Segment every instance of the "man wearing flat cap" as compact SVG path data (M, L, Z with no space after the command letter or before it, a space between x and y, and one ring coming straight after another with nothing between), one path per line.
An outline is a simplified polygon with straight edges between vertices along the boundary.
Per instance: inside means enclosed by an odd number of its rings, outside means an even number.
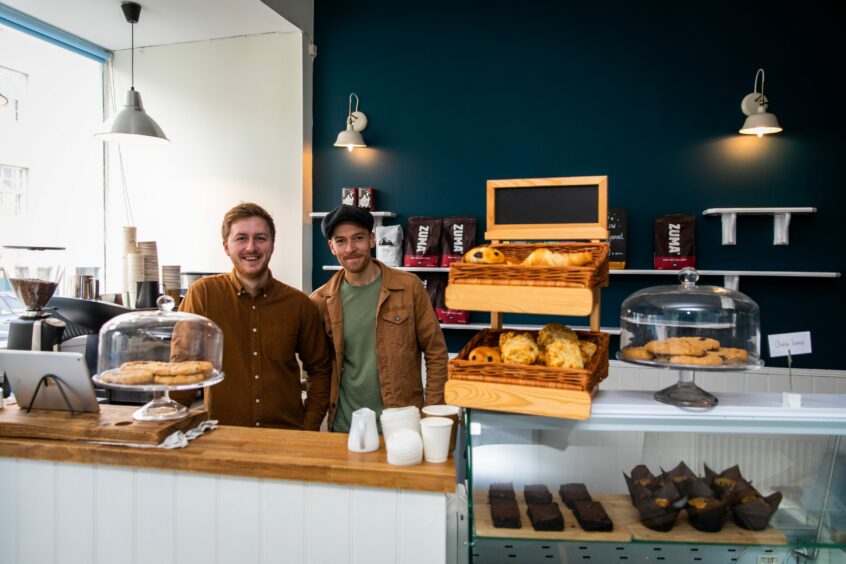
M324 320L324 326L333 345L332 370L328 426L331 431L349 432L352 411L368 406L379 415L384 408L414 405L418 407L442 403L448 356L444 338L428 296L417 276L387 267L370 256L375 244L372 216L367 210L343 204L324 217L321 227L332 254L336 256L342 269L311 295ZM421 376L421 354L425 357L426 373L425 398Z

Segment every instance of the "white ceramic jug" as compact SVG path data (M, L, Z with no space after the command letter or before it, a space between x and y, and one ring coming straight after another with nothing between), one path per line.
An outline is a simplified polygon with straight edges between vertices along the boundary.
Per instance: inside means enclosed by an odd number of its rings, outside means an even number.
M348 450L356 452L371 452L379 449L379 439L374 410L365 407L357 410L352 413L352 418L348 440Z

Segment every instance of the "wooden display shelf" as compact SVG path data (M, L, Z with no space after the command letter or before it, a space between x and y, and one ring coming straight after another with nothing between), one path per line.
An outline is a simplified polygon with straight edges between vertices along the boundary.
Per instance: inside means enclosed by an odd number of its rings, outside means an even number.
M446 305L451 309L465 310L558 315L567 316L590 316L594 308L595 294L599 289L529 286L512 286L469 284L449 284L445 290Z
M584 420L590 417L592 392L566 390L494 383L453 380L448 380L445 386L445 400L447 404L469 408L552 417Z
M668 542L691 544L762 545L772 546L788 545L786 536L771 525L762 531L751 531L743 529L734 524L729 516L723 529L716 533L706 533L694 529L688 521L686 512L682 510L673 529L667 532L660 532L649 529L641 524L637 510L631 504L629 497L625 495L600 495L592 497L602 503L614 525L614 532L588 532L581 529L571 511L553 495L564 516L565 530L560 532L534 531L526 513L527 509L520 492L515 492L521 512L522 527L518 529L495 528L492 523L486 494L477 492L473 494L475 532L478 537L525 539L538 539L560 541L604 541L627 542L631 541Z
M65 411L42 410L36 409L29 413L15 406L8 406L0 411L0 437L69 440L77 440L154 445L161 444L172 432L190 430L209 417L205 409L194 409L184 418L178 420L154 422L133 420L132 416L137 407L129 406L102 405L100 413L83 413L75 416Z

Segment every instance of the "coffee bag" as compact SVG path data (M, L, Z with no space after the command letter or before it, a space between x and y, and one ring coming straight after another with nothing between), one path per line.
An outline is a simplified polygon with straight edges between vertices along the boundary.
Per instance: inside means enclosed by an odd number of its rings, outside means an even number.
M471 216L461 216L459 217L447 217L442 220L441 237L441 256L440 263L444 268L454 262L459 262L463 260L463 255L475 246L476 218Z
M677 214L656 217L654 221L654 269L680 269L686 267L695 267L695 216L687 214Z
M379 226L375 227L376 247L376 258L381 262L387 266L394 267L398 267L402 266L403 235L401 226L397 225L391 225L389 226Z
M441 219L437 217L427 217L415 216L409 217L404 248L403 266L408 267L439 267Z

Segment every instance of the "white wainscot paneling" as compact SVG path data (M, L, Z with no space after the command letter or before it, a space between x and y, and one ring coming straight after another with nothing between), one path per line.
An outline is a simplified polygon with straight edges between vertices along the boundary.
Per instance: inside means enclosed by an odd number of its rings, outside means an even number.
M197 564L201 563L372 564L438 564L446 561L446 494L151 470L0 458L0 481L11 495L0 517L0 560L3 564L68 563Z

